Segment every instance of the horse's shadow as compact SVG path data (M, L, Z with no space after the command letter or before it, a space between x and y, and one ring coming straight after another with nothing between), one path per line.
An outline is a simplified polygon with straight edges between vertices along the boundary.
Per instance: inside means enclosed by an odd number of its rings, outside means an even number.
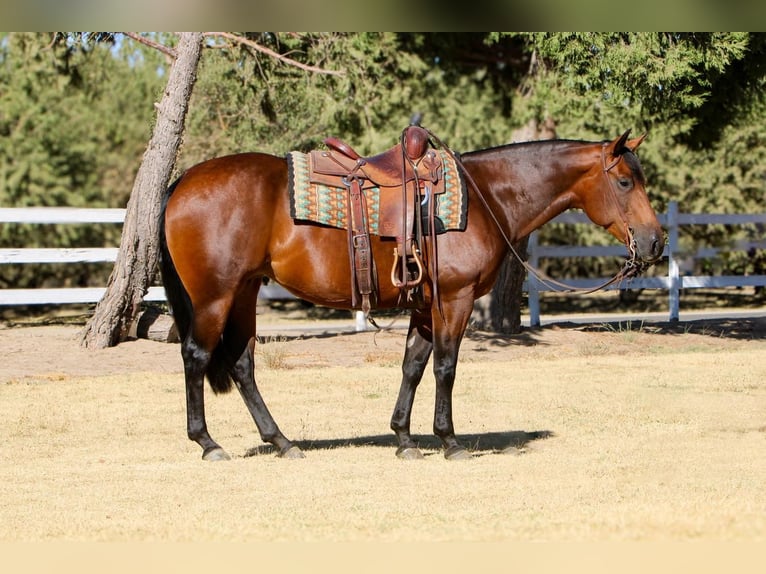
M532 442L556 436L554 432L547 430L540 431L503 431L461 435L457 437L461 444L465 446L474 456L483 456L493 454L522 454ZM348 447L370 446L394 449L398 446L394 434L386 434L344 438L294 441L304 451L321 450ZM432 435L414 435L413 439L426 457L439 453L442 447L440 440ZM258 445L247 450L244 458L275 453L274 445Z

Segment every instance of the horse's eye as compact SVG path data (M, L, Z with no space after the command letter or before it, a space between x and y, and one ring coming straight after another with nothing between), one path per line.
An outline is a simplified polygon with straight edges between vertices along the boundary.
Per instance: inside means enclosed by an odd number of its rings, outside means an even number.
M631 189L633 185L633 180L630 178L619 178L618 180L618 184L622 189L627 190Z

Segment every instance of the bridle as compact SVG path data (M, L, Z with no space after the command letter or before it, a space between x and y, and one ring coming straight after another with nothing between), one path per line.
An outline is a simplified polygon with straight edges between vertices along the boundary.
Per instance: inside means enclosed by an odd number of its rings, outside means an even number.
M624 226L626 239L625 243L629 256L620 270L610 282L605 285L609 285L614 282L632 278L642 273L651 265L643 261L638 258L637 247L632 227L630 225L626 214L617 199L617 193L615 189L613 180L609 176L609 172L623 160L623 154L618 155L608 166L606 162L606 149L609 142L603 142L601 150L602 172L607 182L609 193L608 192L609 199L619 214Z

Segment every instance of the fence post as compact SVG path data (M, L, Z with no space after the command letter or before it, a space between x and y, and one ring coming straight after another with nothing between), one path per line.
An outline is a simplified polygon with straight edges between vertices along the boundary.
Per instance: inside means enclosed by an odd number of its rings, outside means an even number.
M530 317L530 327L540 327L540 311L538 282L537 277L530 273L527 273L528 295L528 305ZM538 233L535 231L530 234L527 247L529 264L534 268L538 268L539 264L538 245Z
M360 310L356 310L354 314L355 320L355 332L363 332L368 329L367 322L367 318L364 312Z
M679 230L678 221L678 203L675 201L670 201L668 205L667 219L668 231L668 264L669 286L669 320L676 323L679 319L680 295L680 290L681 282L679 272L678 262L676 258L678 251Z

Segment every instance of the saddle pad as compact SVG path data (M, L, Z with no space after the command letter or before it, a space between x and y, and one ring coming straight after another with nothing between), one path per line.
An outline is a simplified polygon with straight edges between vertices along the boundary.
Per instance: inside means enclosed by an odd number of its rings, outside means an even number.
M347 229L347 214L348 190L344 187L336 187L311 181L309 154L293 151L286 155L288 166L288 192L290 196L291 214L292 219L307 221L344 229ZM445 230L465 230L467 207L466 187L462 176L453 159L443 150L436 150L442 160L444 184L444 192L435 195L435 215L443 222ZM377 187L369 187L364 190L368 208L368 220L371 234L380 235L379 229L381 189Z

